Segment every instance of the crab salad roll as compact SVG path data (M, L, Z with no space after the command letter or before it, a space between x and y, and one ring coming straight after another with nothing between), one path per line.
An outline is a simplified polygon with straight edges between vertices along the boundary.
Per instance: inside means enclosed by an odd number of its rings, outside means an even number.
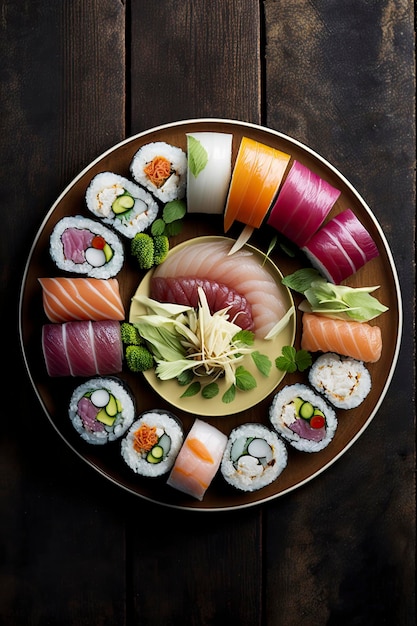
M273 482L286 467L288 456L286 446L274 431L264 425L255 423L248 423L236 427L231 432L223 456L220 468L221 474L227 482L235 488L244 491L253 491L258 490Z
M370 392L372 384L370 373L362 361L346 357L333 353L325 353L318 357L311 367L308 376L310 384L330 402L333 406L343 409L350 409L358 407L364 400Z
M111 172L101 172L92 179L87 189L85 199L88 210L96 217L101 219L104 223L110 225L128 239L132 239L137 233L142 232L150 226L157 217L159 206L151 194L125 177Z

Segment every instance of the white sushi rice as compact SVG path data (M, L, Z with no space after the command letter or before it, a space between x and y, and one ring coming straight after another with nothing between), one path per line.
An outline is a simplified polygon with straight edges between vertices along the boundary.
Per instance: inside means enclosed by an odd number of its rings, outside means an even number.
M146 188L157 198L165 203L177 199L182 199L185 195L187 171L187 157L185 152L180 148L169 144L165 142L155 142L143 145L135 154L131 162L130 169L132 175L135 181ZM147 165L153 161L157 157L162 157L171 163L171 173L168 179L159 187L152 182L144 170Z
M300 451L305 452L317 452L329 445L335 433L338 424L336 414L334 410L325 400L306 385L300 384L293 384L285 387L274 396L269 413L269 418L271 423L274 428L291 446ZM300 398L322 411L325 417L325 436L319 441L315 441L302 437L297 433L292 430L289 426L298 419L296 415L294 400Z
M87 189L85 198L87 207L90 212L105 223L110 225L124 236L131 239L138 233L143 231L151 225L157 216L159 207L152 195L128 179L112 172L101 172L92 179ZM134 206L126 214L116 215L111 207L118 196L124 195L126 191L134 198Z
M184 437L183 428L179 420L173 414L155 409L144 413L132 425L128 433L121 443L121 453L124 460L133 471L138 474L147 477L157 477L162 475L169 471L173 465L183 442ZM159 441L163 435L167 435L170 439L170 447L168 452L159 463L152 463L148 461L146 452L139 452L134 448L135 433L143 424L156 428L156 433Z
M325 353L317 358L311 367L309 373L309 382L319 393L323 394L328 401L335 407L345 409L350 409L355 408L360 405L370 392L372 384L370 373L362 361L359 361L352 358L344 357L334 353Z
M114 377L99 377L93 378L78 386L74 391L71 397L69 407L69 416L73 425L76 430L87 443L99 445L114 441L122 436L126 432L133 422L135 415L135 403L134 398L126 386L120 382ZM112 426L108 426L102 425L102 429L96 432L89 430L85 427L78 411L78 403L86 393L105 389L118 400L121 406L121 411L117 413L116 420Z
M227 483L242 491L253 491L261 489L276 480L286 467L288 456L286 447L275 432L261 424L249 423L236 427L231 432L223 456L220 468L222 475Z
M59 269L72 273L82 274L92 278L96 278L105 279L113 277L121 271L124 261L124 249L121 241L117 234L105 226L94 220L80 216L71 217L69 216L61 219L55 226L50 236L50 246L49 251L52 259ZM113 256L111 260L99 265L88 262L89 255L88 251L83 251L85 254L84 262L77 263L65 256L62 236L66 230L72 228L83 230L87 230L102 237L111 248L113 252Z

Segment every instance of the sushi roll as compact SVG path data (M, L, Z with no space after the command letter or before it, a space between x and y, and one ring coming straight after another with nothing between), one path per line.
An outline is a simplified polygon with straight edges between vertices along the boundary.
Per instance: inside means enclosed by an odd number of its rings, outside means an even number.
M131 162L130 169L132 176L136 182L144 187L153 194L156 198L164 203L177 199L182 199L185 195L187 171L187 157L184 151L180 148L169 144L165 142L155 142L143 145L135 154Z
M333 406L343 409L350 409L355 408L361 404L370 392L371 388L371 377L369 372L362 361L351 358L344 357L334 353L326 353L318 357L310 369L308 377L310 384L330 402Z
M223 214L231 177L232 142L233 136L229 134L212 132L187 133L188 168L187 175L187 212L192 213Z
M137 474L148 477L158 477L169 471L172 467L183 442L184 436L183 428L179 419L170 412L154 409L144 413L133 423L121 444L121 455L130 468Z
M274 396L270 409L269 418L272 425L281 437L297 450L304 452L317 452L325 448L332 440L337 427L337 418L334 410L325 400L305 384L293 384L285 387Z
M123 245L118 235L105 226L94 220L80 216L74 217L65 217L58 221L50 235L49 250L51 258L58 268L66 272L81 274L92 278L107 279L115 276L122 268L124 261L124 250Z
M181 448L168 478L167 484L201 501L219 468L227 441L227 436L215 427L197 418L194 422Z
M231 432L223 456L220 468L221 473L227 483L242 491L253 491L258 490L273 482L286 467L288 456L286 446L274 431L261 424L249 423L234 428Z
M142 232L150 226L157 217L159 207L152 195L131 181L117 174L110 172L101 172L92 179L87 189L85 198L88 210L96 217L101 219L104 223L110 225L128 239L132 239L137 233Z
M135 404L134 397L127 386L118 379L113 377L97 377L89 380L78 386L72 394L69 406L69 417L75 429L88 444L102 445L120 438L130 428L135 416Z

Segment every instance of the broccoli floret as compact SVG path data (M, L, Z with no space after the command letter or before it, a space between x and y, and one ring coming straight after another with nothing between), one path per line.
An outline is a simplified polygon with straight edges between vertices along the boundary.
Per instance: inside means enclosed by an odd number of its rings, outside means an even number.
M145 346L131 345L126 348L125 358L128 368L133 372L142 372L151 369L154 365L154 360L152 354Z
M131 241L131 253L138 263L141 269L150 269L154 264L154 240L149 234L143 233L137 233Z
M155 235L154 238L154 265L158 265L163 262L166 258L169 250L169 240L167 236L163 235Z
M127 322L121 322L121 336L122 342L126 345L142 345L143 341L138 331L134 325Z

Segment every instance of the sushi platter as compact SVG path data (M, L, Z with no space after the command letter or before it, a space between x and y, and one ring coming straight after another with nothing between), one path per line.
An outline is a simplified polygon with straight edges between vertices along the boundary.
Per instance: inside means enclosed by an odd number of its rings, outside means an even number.
M24 361L35 393L48 420L68 446L94 470L129 493L167 507L200 511L222 511L258 505L292 492L331 467L366 430L383 402L396 366L402 331L401 295L395 265L387 240L372 210L341 172L309 147L275 130L239 121L210 118L181 121L153 128L122 141L89 164L66 188L47 213L28 255L20 296L19 329ZM358 381L356 397L343 390L348 366ZM337 306L320 303L314 289L338 294ZM294 277L309 276L310 283L301 289ZM364 303L375 310L358 319Z

